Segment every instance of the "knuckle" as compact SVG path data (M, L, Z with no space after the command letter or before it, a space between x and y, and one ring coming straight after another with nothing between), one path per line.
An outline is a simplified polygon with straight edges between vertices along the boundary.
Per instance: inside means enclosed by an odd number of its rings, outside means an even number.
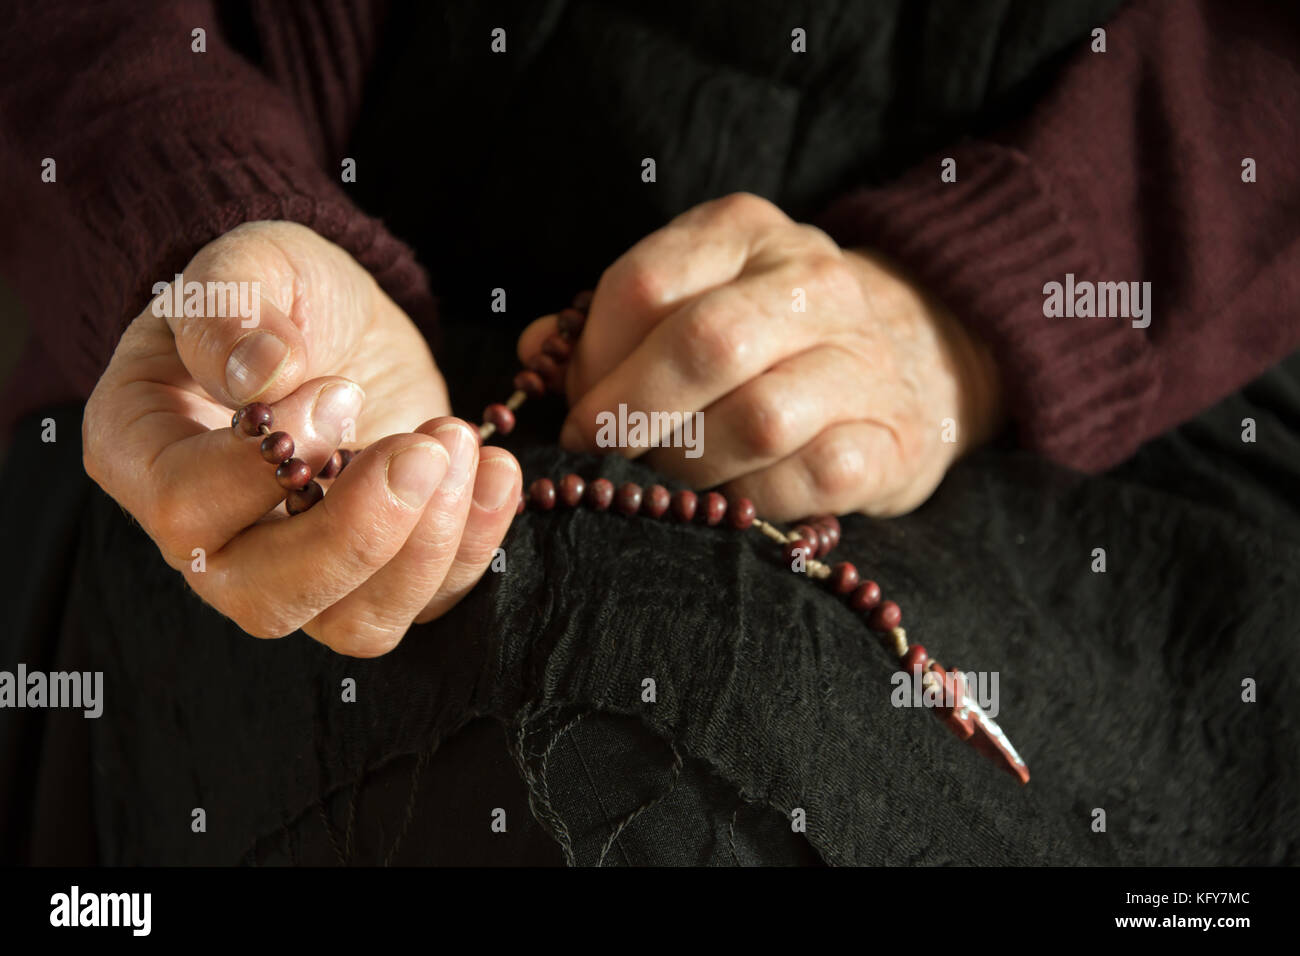
M82 452L82 466L88 477L103 489L105 487L106 477L105 465L98 441L94 438L93 433L87 434L85 430L86 425L83 421Z
M690 369L696 378L707 378L716 375L719 369L730 369L742 366L749 352L747 330L724 309L708 305L707 300L687 316L684 332L688 346L686 352Z
M138 516L162 551L175 553L188 552L188 548L184 547L187 541L194 544L195 526L183 493L173 484L164 483L151 495L146 514Z
M757 392L749 401L744 403L737 430L744 447L759 458L773 458L782 456L789 448L796 428L795 416L790 404L773 391L765 389Z
M662 270L655 267L641 257L628 257L610 267L607 273L610 282L618 291L617 298L635 308L656 308L664 302L669 294L667 278Z
M227 597L217 608L247 634L260 639L279 639L297 631L301 622L294 619L286 612L278 610L271 606L264 596L238 592Z
M840 438L823 444L816 451L811 471L814 490L819 499L836 502L863 498L871 489L871 472L863 450L851 442Z
M795 227L807 242L810 248L833 254L839 254L839 246L828 234L818 227L808 223L800 223Z
M259 232L255 230L239 227L216 238L197 252L185 269L186 279L192 278L198 281L215 280L237 276L248 271L251 263L264 256L265 243Z
M713 201L710 211L714 217L729 220L737 219L762 221L785 217L778 207L766 199L750 192L740 191L719 198Z
M81 426L83 468L89 477L103 488L107 479L108 463L105 456L101 436L104 432L101 422L103 400L98 386L87 400Z
M861 297L861 289L854 274L841 255L814 255L807 267L811 283L831 301L840 304L849 303L852 307Z
M355 618L347 622L335 621L323 622L319 632L311 635L338 653L350 657L366 659L380 657L394 650L406 634L406 626L396 627L379 621Z

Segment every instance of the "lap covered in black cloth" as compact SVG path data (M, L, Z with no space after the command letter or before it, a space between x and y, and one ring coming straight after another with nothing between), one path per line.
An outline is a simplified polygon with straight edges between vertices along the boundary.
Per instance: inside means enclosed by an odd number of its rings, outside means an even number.
M6 529L10 619L0 664L104 671L104 714L95 721L56 711L2 711L5 858L116 863L962 863L1131 864L1297 863L1297 632L1300 628L1300 356L1295 358L1105 477L1081 478L1009 449L988 448L954 468L932 500L912 515L888 521L847 518L838 554L853 561L903 606L908 634L950 667L999 673L1001 722L1034 774L1026 788L961 744L929 712L890 705L892 661L855 615L819 585L791 572L761 535L580 512L525 513L506 538L506 570L488 573L466 600L438 622L414 628L395 652L370 662L340 657L300 634L272 642L249 638L192 594L123 511L79 475L75 411L58 412L60 443L42 446L36 420L17 434L0 494ZM649 483L654 474L619 458L574 457L522 438L516 448L528 476L579 473ZM1241 441L1242 418L1255 419L1257 441ZM191 830L194 809L205 810L206 833ZM1095 548L1106 549L1106 572L1093 572ZM355 680L355 702L343 701L344 680ZM1247 678L1256 683L1255 702L1242 700Z

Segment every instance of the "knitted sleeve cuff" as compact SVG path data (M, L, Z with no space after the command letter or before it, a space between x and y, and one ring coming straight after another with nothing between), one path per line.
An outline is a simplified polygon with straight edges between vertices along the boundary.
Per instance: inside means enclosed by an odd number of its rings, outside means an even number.
M1144 419L1160 388L1145 332L1121 318L1046 317L1044 284L1067 277L1098 278L1100 259L1073 224L1045 178L1022 153L994 144L977 141L944 151L956 160L957 182L942 182L938 156L889 185L855 191L833 203L816 222L843 247L869 246L893 258L991 348L1000 370L1004 405L1016 425L1021 444L1059 462L1085 471L1099 471L1125 460L1142 441Z

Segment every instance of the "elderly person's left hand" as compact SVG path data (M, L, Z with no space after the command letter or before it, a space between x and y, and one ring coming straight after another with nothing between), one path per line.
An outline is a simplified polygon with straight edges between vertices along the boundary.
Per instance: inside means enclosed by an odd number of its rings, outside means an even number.
M589 316L568 368L566 385L571 407L560 441L569 449L597 451L600 412L703 412L702 454L691 458L662 435L659 447L618 448L630 458L645 454L650 465L695 487L725 486L727 493L750 497L764 517L783 521L819 512L895 515L914 509L930 495L958 455L993 436L1002 419L997 374L991 356L951 315L874 254L842 249L817 228L795 223L771 203L749 194L736 194L695 207L637 244L605 271L596 289ZM555 315L530 324L518 342L520 358L532 359L556 325Z

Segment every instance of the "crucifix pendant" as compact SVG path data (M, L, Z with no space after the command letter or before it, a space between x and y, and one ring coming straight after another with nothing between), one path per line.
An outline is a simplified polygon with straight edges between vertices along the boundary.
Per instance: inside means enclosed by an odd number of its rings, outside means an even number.
M947 670L931 659L923 681L942 685L942 701L953 701L952 708L936 707L936 713L959 738L971 744L978 752L1018 778L1022 785L1029 781L1029 771L1027 765L998 724L983 709L969 693L966 680L959 670Z

